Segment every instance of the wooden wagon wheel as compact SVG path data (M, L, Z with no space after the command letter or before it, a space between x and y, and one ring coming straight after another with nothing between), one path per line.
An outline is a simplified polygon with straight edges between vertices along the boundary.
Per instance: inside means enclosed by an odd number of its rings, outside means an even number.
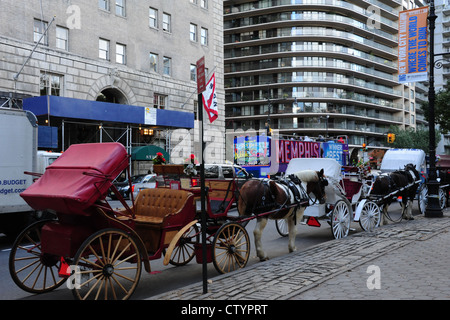
M351 220L351 212L349 204L344 200L339 200L335 205L331 214L331 230L334 238L337 239L346 237L349 233Z
M184 265L188 263L192 260L195 255L195 251L194 244L200 242L200 234L197 225L198 220L194 220L181 229L175 236L170 243L168 248L165 253L165 256L163 262L164 265L168 265L169 263L173 265L180 266Z
M79 249L74 259L73 266L76 272L73 276L72 291L76 299L85 300L125 300L129 298L137 287L141 273L141 256L137 244L131 236L122 230L116 229L105 229L97 232L86 239Z
M379 226L381 221L382 215L380 208L375 202L371 201L366 201L368 202L365 202L362 208L359 223L361 227L364 231L373 231L373 229Z
M223 225L217 232L214 238L212 251L213 257L213 262L215 267L218 272L224 274L245 267L248 261L250 253L250 240L247 232L245 228L239 224L231 222Z
M41 252L41 229L45 224L55 220L44 220L32 224L19 234L12 247L9 258L9 271L14 282L22 289L31 293L44 293L56 289L64 283L66 279L58 277L58 272L60 268L61 261L61 257Z

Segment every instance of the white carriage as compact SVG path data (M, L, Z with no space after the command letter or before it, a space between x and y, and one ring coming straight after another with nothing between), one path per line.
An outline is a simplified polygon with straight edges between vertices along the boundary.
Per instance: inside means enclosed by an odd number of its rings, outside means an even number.
M322 204L317 203L314 198L310 200L310 204L306 209L304 215L307 225L320 227L320 220L326 220L331 226L331 230L334 238L342 238L347 236L350 230L350 225L352 221L360 223L361 227L365 230L371 230L380 225L381 215L381 211L375 202L365 199L361 201L364 195L366 186L370 187L356 169L354 172L343 171L341 165L336 160L327 158L297 158L291 160L286 170L286 176L302 170L313 170L320 171L323 167L325 176L329 183L325 188L326 196L326 203ZM277 225L281 235L281 226Z

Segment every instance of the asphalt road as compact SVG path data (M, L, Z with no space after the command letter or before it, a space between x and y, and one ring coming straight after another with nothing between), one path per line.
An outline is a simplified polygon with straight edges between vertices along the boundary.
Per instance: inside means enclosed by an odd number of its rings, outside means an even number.
M202 281L202 265L195 262L195 259L185 266L180 267L170 266L164 266L162 259L151 261L152 273L148 274L143 270L139 284L135 292L132 297L132 300L140 300L169 291L197 282ZM52 292L38 295L31 294L24 291L17 287L11 279L9 272L8 263L9 254L12 242L0 234L0 300L69 300L73 299L72 292L64 285ZM301 251L311 246L333 239L330 226L325 221L321 221L322 223L321 227L312 227L300 224L297 226L298 233L296 239L297 250ZM274 221L270 221L264 231L262 240L265 249L268 254L272 258L289 254L288 251L288 239L279 235L276 229ZM256 263L260 263L255 252L253 238L253 231L256 221L252 220L247 224L246 228L251 239L251 254L247 265L251 265ZM211 262L208 266L207 274L209 279L219 275ZM356 229L350 232L362 232L359 223L352 222L351 227ZM390 211L394 214L399 211L400 206L393 204ZM416 203L413 211L415 215L418 212Z

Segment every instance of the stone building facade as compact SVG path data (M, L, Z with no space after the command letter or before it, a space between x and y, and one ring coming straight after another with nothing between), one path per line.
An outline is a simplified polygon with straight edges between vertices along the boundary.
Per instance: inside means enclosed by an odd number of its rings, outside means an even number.
M175 126L147 127L155 134L147 139L142 139L144 124L129 125L132 146L146 144L157 144L171 153L171 163L180 163L192 153L199 155L197 108L198 102L195 63L204 56L208 77L215 72L219 114L219 118L211 124L205 120L205 162L220 162L224 160L225 146L223 137L224 129L225 102L223 68L223 24L222 20L223 2L219 0L53 0L30 1L24 0L2 0L0 4L0 91L33 96L56 95L67 98L115 103L128 105L194 113L195 120L193 129L180 129ZM52 120L52 125L58 126L61 133L61 120ZM126 125L113 122L112 127ZM89 121L93 126L98 124L94 121ZM63 141L65 145L74 141Z

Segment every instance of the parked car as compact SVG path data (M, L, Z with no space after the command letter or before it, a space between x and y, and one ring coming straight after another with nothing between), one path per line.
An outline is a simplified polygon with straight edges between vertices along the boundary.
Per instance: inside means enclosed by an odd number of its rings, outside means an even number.
M155 188L159 185L158 184L156 180L157 176L157 174L148 174L143 176L143 178L138 180L139 181L132 182L132 189L134 200L137 196L140 191L144 189Z
M205 179L209 180L211 179L228 180L236 178L239 187L246 181L253 176L243 168L237 165L229 164L205 164ZM197 165L196 168L198 176L191 179L191 186L199 186L200 184L199 175L200 177L200 165Z
M124 199L128 199L130 196L130 186L129 181L130 180L126 179L120 182L117 181L113 183L116 187ZM133 183L138 183L143 180L146 175L144 174L142 175L136 175L131 177L131 181L133 185ZM117 198L115 194L110 190L108 194L109 197L113 200L117 200Z

